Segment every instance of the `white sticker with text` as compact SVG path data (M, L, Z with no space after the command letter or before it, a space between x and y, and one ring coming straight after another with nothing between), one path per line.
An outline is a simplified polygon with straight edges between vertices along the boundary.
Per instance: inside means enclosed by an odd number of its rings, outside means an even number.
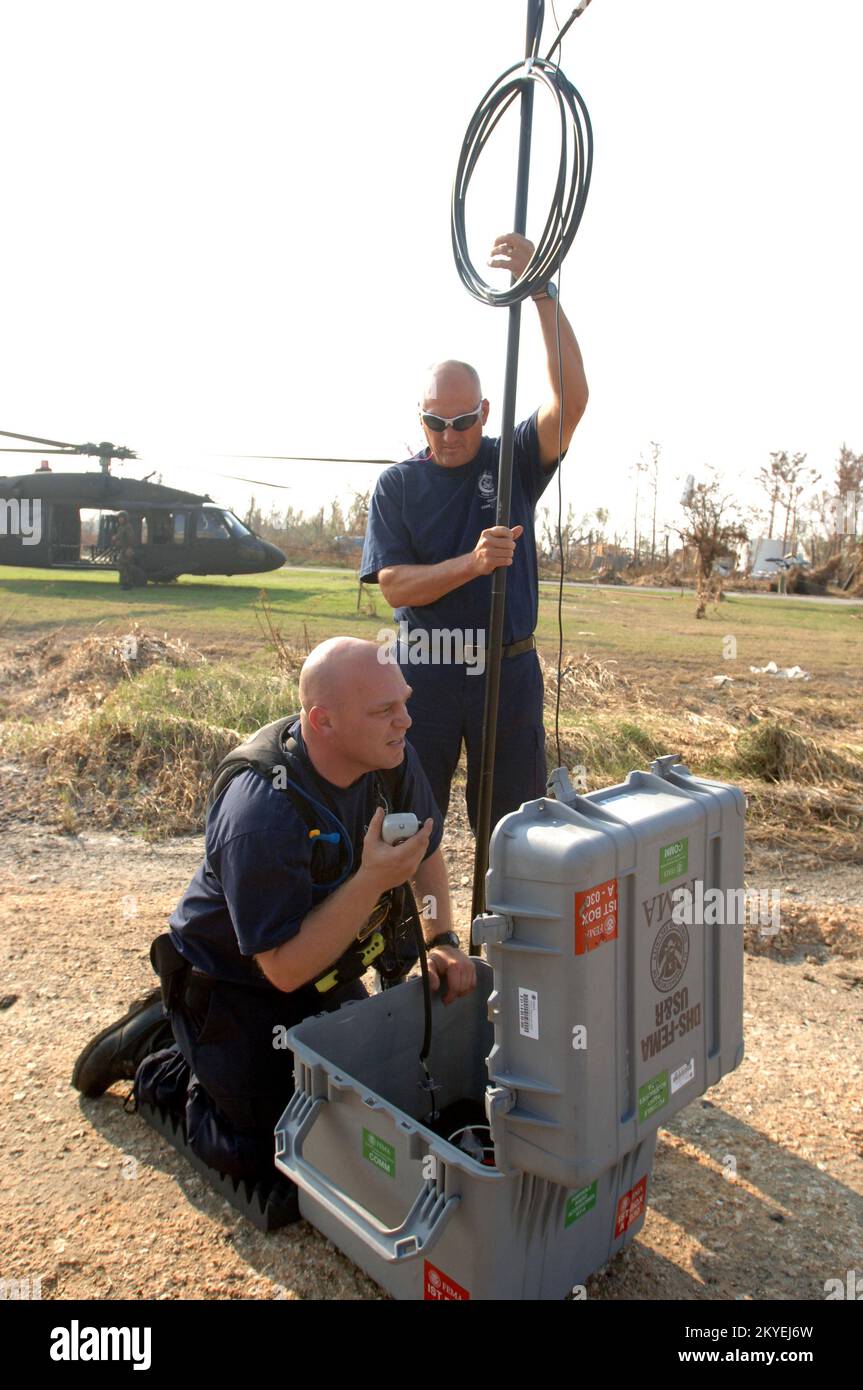
M693 1079L695 1073L694 1058L690 1058L687 1062L683 1063L670 1074L670 1091L672 1095Z
M538 993L532 990L519 988L518 992L519 1008L519 1030L521 1035L538 1040L539 1036L538 1015Z

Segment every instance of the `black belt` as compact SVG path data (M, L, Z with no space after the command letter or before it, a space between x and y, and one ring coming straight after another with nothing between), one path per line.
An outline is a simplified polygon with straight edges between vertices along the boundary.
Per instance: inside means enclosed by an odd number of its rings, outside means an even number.
M192 967L185 981L185 987L181 996L183 1004L194 1013L203 1014L206 1010L213 987L217 984L217 980Z
M169 1015L180 1004L199 1010L205 1007L211 990L216 981L193 967L177 950L169 933L164 933L152 942L150 956L152 965L160 979L163 1004Z
M504 647L502 653L502 658L510 658L518 656L526 652L536 648L535 636L532 635L528 637Z

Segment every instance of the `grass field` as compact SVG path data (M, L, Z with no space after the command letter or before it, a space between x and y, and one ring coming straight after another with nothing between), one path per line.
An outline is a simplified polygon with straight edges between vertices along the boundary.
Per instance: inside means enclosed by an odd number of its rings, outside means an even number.
M97 623L126 624L137 622L147 629L164 631L197 645L245 655L265 654L261 631L254 612L264 589L275 621L289 640L304 641L304 631L312 641L343 632L373 638L381 627L390 625L391 613L376 586L364 586L361 610L357 609L358 587L354 573L289 569L258 577L182 579L175 584L124 592L113 575L70 574L60 579L43 570L0 568L0 631L7 638L64 628L70 635L83 633ZM838 673L858 673L863 661L863 605L825 605L731 595L699 621L694 619L695 599L674 591L658 594L615 588L566 589L563 608L565 644L571 650L585 649L624 664L633 675L645 663L652 668L665 661L730 673L736 665L764 665L768 660ZM557 648L557 599L555 590L542 587L537 638L542 649L550 656ZM725 636L736 639L736 661L723 656Z
M287 570L259 578L217 578L123 592L114 577L0 569L0 751L37 770L40 807L53 807L66 829L88 816L97 823L128 825L161 835L200 826L211 768L240 734L297 707L296 680L303 653L318 640L343 632L373 638L393 620L377 588L364 589L359 611L357 578L350 572ZM859 675L863 658L863 604L833 606L733 594L696 621L693 595L622 588L568 588L563 599L564 647L559 759L555 736L554 698L557 682L557 593L543 586L537 635L546 678L546 725L550 763L583 767L589 790L616 782L662 753L679 754L696 773L739 782L750 796L750 847L771 853L842 861L863 858L863 720ZM119 659L117 637L132 630L170 640L176 650L133 665ZM750 671L773 660L779 667L802 666L812 679L789 681ZM270 625L283 641L277 645L266 636L261 593ZM31 793L16 782L23 809Z

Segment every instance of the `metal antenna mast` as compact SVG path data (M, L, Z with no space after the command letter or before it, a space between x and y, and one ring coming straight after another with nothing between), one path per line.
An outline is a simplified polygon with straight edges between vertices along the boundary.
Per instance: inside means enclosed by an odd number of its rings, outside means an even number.
M507 566L499 566L493 571L490 615L486 662L486 680L472 903L472 920L485 911L485 878L488 866L491 809L505 610ZM502 413L496 525L509 526L511 502L513 447L521 315L521 300L509 306L507 348ZM520 94L520 128L513 230L523 235L526 227L534 89L532 83L526 83ZM528 60L535 51L537 25L541 22L542 6L539 0L527 0L526 56ZM479 954L479 947L471 940L471 954Z

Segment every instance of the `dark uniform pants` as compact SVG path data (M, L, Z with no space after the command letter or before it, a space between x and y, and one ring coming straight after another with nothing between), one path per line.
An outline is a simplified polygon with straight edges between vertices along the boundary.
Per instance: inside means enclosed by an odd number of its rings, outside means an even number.
M467 806L470 825L475 832L478 804L486 675L472 675L464 665L414 665L401 664L402 675L414 691L407 706L413 722L407 736L418 755L444 818L448 809L451 782L459 760L463 740L467 751ZM545 736L543 722L543 679L535 650L502 661L492 801L491 822L492 830L503 815L517 809L523 803L546 794Z
M135 1097L185 1116L188 1144L203 1161L221 1173L256 1181L272 1175L274 1148L273 1130L293 1091L293 1053L285 1046L284 1031L312 1014L333 1010L351 999L364 999L367 993L360 981L323 995L308 986L289 994L272 989L250 987L191 976L183 999L170 1015L176 1045L148 1056L139 1066L135 1081Z

